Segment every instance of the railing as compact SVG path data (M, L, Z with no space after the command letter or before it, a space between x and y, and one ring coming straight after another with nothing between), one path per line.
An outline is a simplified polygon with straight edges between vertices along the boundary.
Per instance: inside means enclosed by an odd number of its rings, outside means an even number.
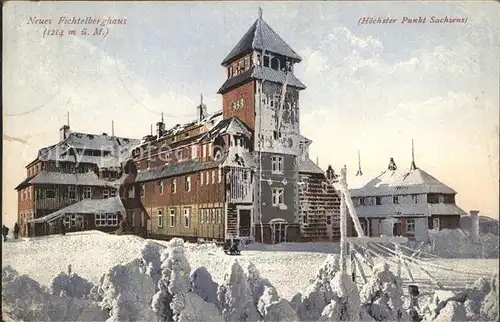
M228 197L229 202L252 202L253 192L253 188L251 174L251 170L243 168L232 168L228 174L227 182L229 186Z

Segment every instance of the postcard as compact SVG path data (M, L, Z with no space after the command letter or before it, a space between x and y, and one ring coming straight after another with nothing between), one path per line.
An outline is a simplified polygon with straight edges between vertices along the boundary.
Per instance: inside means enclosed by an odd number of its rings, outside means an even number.
M3 5L2 321L384 321L498 321L499 217L499 5L493 1L460 2L298 1L241 2L147 1L56 1L7 1Z

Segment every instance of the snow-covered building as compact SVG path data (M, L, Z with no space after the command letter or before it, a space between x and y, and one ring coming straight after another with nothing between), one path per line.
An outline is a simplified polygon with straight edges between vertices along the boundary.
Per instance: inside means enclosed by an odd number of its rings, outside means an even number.
M100 135L75 132L71 131L69 125L64 125L60 130L60 141L56 144L40 149L36 158L26 166L27 172L27 178L15 188L18 192L18 223L21 229L21 234L26 235L30 232L37 235L50 233L55 231L58 221L62 220L68 231L80 229L96 229L108 231L117 229L122 213L122 207L119 202L118 191L122 181L122 163L129 158L133 147L139 144L139 140L114 136L104 133ZM113 200L103 203L102 199L113 198Z
M377 237L382 233L382 220L388 218L394 218L393 235L403 235L419 241L428 241L428 229L454 229L460 227L460 217L466 213L455 204L455 197L457 192L417 166L413 160L409 170L400 170L396 165L395 161L391 158L387 169L358 189L350 189L353 202L362 227L366 235Z
M198 117L191 122L166 130L163 119L157 123L156 133L145 136L141 145L133 151L133 167L126 185L127 218L131 218L134 225L146 225L151 236L161 238L181 237L185 239L246 239L271 243L318 239L328 240L338 238L339 198L334 188L324 189L325 172L310 160L308 151L311 141L299 134L299 91L306 87L294 76L293 67L301 59L260 16L221 64L227 69L227 79L218 91L222 96L222 111L210 115L202 101L197 108Z

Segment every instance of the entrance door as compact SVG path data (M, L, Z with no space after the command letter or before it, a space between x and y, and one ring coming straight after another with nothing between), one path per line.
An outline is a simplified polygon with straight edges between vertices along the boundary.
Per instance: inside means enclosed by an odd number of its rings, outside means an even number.
M249 209L240 209L238 210L239 222L239 233L240 237L249 237L250 235L251 221L251 210Z
M287 222L284 220L278 220L274 222L270 222L271 228L271 235L272 243L275 244L279 243L286 242L287 228Z

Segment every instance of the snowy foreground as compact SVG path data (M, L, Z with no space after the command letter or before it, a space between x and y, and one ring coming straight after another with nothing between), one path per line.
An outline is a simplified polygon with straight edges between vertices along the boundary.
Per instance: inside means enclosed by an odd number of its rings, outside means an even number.
M448 259L438 258L429 260L425 270L432 272L433 281L418 267L408 267L416 282L410 283L406 272L398 279L394 264L387 265L380 259L372 271L364 267L367 278L366 284L357 276L357 286L348 275L341 274L338 269L338 245L332 243L314 244L252 245L239 256L229 256L213 244L186 244L179 240L168 242L146 240L135 236L119 236L94 231L69 234L65 236L49 236L2 243L2 312L13 320L118 321L322 321L357 320L370 321L409 320L407 284L415 284L420 288L419 311L426 321L498 321L498 277L494 277L498 270L498 259ZM444 242L431 247L439 254L444 246ZM435 282L441 284L444 290L436 290Z

